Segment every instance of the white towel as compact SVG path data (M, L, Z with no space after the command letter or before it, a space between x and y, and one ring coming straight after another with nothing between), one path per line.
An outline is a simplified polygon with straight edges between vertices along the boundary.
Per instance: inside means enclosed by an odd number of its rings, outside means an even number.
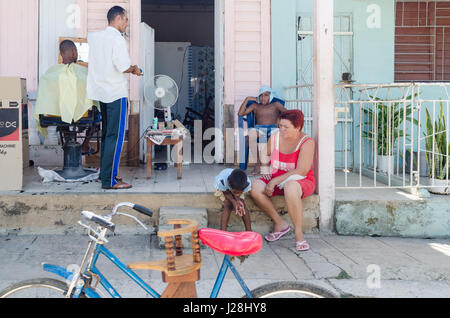
M162 144L166 137L165 135L149 135L148 137L151 141L157 145L161 145Z
M79 179L66 179L60 176L56 171L52 170L47 170L40 167L38 167L38 173L42 178L42 182L44 183L55 182L66 182L70 183L81 182L93 181L98 179L99 177L99 170L95 169L83 169L85 170L89 170L95 172Z
M296 174L294 175L293 175L289 177L284 181L278 185L279 190L280 189L283 189L285 184L290 181L293 181L302 180L306 178L305 176L301 176Z

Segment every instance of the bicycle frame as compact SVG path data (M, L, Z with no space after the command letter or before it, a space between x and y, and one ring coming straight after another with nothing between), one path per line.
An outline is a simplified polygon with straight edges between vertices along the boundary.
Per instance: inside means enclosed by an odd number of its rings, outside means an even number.
M108 259L148 294L154 298L161 298L161 295L153 289L146 283L133 271L124 264L111 252L102 244L96 243L92 251L89 246L86 255L90 254L90 260L85 271L81 268L83 277L87 277L96 276L99 284L104 287L111 297L116 298L121 298L120 294L116 290L96 266L98 260L100 255L104 256ZM229 255L225 255L210 296L210 298L217 298L228 270L230 269L248 298L253 298L249 289L233 264ZM43 269L46 271L51 272L60 276L67 280L71 280L74 283L73 273L62 267L48 264L43 264ZM102 298L91 286L86 286L83 291L88 298ZM75 289L74 298L78 298L81 294L81 289ZM83 267L84 263L84 259L81 265Z
M240 275L235 267L232 263L229 255L225 255L222 265L219 272L214 286L211 294L210 298L217 298L218 294L219 293L226 275L228 269L231 269L235 277L244 291L247 297L252 298L253 298L249 289Z
M108 249L102 245L97 245L94 252L93 257L88 270L93 274L98 276L99 282L105 289L113 298L118 298L122 297L118 293L96 266L97 261L100 255L104 255L108 259L130 278L138 285L148 294L154 298L160 298L161 296L153 289L147 284L134 272L130 269L124 264L112 253ZM93 289L89 287L84 290L85 294L89 297L94 298L99 298L100 296Z
M120 298L119 294L95 266L99 256L102 254L107 258L150 295L154 298L160 298L161 296L147 284L135 273L129 269L106 248L102 245L98 245L95 250L90 271L100 278L100 283L108 292L113 297ZM232 263L229 256L225 255L213 289L209 298L217 298L220 291L228 269L230 269L244 291L247 297L252 298L251 292L240 275L235 267ZM90 288L89 288L84 291L88 297L97 298L100 296Z

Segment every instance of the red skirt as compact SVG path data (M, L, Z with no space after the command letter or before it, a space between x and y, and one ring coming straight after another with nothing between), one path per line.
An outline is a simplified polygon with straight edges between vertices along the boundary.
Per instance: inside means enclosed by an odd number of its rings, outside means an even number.
M314 193L315 189L315 182L312 181L308 179L304 179L300 180L296 180L295 182L299 183L301 187L303 193L302 195L302 199L312 195ZM272 195L273 196L277 196L284 195L284 189L281 189L277 186L276 186ZM266 184L268 184L273 178L269 180L267 180L263 178L258 179L262 181Z

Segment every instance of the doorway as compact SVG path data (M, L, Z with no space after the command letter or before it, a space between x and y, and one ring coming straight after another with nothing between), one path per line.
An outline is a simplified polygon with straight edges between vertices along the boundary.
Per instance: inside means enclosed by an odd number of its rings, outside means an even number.
M154 75L167 75L175 81L178 87L179 96L177 101L171 108L172 118L181 122L191 133L192 144L194 140L194 120L202 121L202 132L209 128L221 125L220 110L216 105L221 105L221 97L216 94L217 82L216 65L218 58L216 54L217 8L215 3L223 0L141 0L141 21L154 30ZM167 161L167 152L165 147L155 147L155 161ZM155 109L155 117L163 118L164 113ZM190 160L183 156L185 162ZM192 151L196 147L191 147Z

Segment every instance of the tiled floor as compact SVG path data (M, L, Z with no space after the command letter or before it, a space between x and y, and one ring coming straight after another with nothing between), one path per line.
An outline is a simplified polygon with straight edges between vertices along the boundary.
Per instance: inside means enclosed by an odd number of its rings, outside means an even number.
M119 174L125 181L133 185L132 189L120 190L120 192L131 193L214 193L213 183L214 177L224 168L236 168L230 165L210 164L191 164L183 166L181 180L177 180L177 169L170 165L166 171L159 171L153 170L151 180L146 179L146 166L142 165L139 167L120 167ZM23 188L22 193L26 194L47 193L105 193L117 190L105 190L101 189L100 181L96 181L71 183L57 182L43 183L42 179L39 175L37 167L31 167L24 170ZM337 198L342 200L346 199L351 200L372 199L376 198L405 199L405 197L412 199L411 195L397 189L371 188L373 189L345 189L341 188L344 184L344 173L336 172ZM350 173L348 176L349 184L355 186L359 185L359 175ZM362 176L362 181L364 186L373 185L373 181L366 177ZM383 186L383 185L377 182L377 186ZM258 177L249 177L253 180ZM51 169L48 166L44 169ZM250 167L249 170L254 169Z
M132 184L133 188L126 190L120 190L132 193L206 193L213 192L213 185L214 177L223 169L228 167L223 165L208 165L190 164L182 167L182 180L177 180L177 171L175 167L170 167L165 171L157 171L153 170L151 180L147 180L146 175L146 168L144 164L139 167L120 167L119 174L125 181ZM47 192L62 193L60 192L69 193L73 192L82 193L95 193L111 191L112 190L102 190L100 182L96 181L71 183L58 182L42 183L42 179L38 173L37 167L31 167L24 170L24 180L23 193L40 193Z

